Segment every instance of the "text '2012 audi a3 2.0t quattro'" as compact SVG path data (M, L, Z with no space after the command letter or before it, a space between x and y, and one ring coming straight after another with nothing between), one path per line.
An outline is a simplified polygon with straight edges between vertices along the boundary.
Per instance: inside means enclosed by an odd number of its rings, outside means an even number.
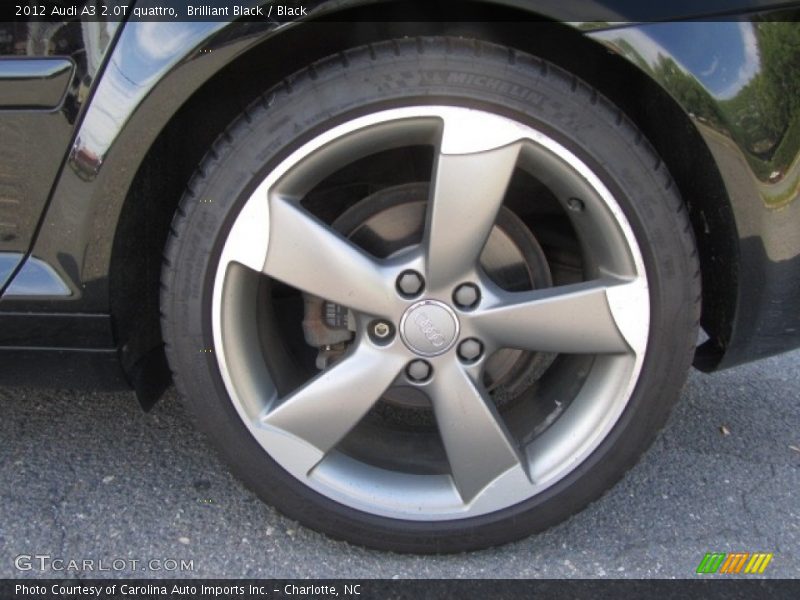
M800 346L800 32L797 8L733 0L720 18L718 3L704 0L630 9L631 3L471 2L311 1L301 20L187 13L185 2L129 2L139 13L39 18L31 13L0 24L0 371L3 383L133 387L147 409L173 380L185 403L236 474L263 499L308 526L356 543L402 551L447 552L502 543L546 528L583 508L615 483L646 449L666 420L691 365L710 372ZM175 10L176 18L147 15L157 5Z

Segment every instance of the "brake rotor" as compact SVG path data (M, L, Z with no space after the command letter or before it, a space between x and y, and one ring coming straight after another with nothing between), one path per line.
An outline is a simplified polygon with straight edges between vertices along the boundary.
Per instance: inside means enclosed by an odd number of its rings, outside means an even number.
M332 224L334 228L364 250L379 258L389 258L421 243L423 239L429 190L429 185L425 182L404 184L385 188L366 197L341 214ZM551 273L544 253L528 228L511 210L502 206L480 258L480 265L491 280L506 291L522 291L552 286ZM551 355L506 348L499 350L487 359L484 375L484 382L498 406L505 404L531 385L553 360ZM415 386L393 386L384 393L383 400L395 406L416 409L430 407L428 397Z

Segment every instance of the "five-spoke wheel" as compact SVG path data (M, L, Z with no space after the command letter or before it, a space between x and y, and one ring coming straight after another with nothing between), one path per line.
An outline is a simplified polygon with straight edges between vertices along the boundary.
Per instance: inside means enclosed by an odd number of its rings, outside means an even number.
M540 131L486 111L448 106L414 106L374 113L339 125L305 144L270 172L245 203L226 240L215 283L213 308L216 357L231 398L256 439L289 472L315 490L356 508L388 516L419 519L448 519L479 514L517 504L560 479L598 445L623 410L636 380L646 345L649 321L647 282L638 245L623 214L610 192L576 156ZM428 139L436 152L422 240L383 258L373 256L305 210L301 201L315 184L314 174L332 174L368 148L372 154L417 144ZM582 208L571 220L586 242L592 260L584 269L594 276L576 284L509 292L492 282L479 263L516 168L557 179L567 203L579 196ZM245 345L251 324L241 318L250 299L246 276L230 274L241 266L352 312L353 336L339 360L287 395L276 393L264 367L259 368ZM591 381L547 433L530 439L512 434L482 381L486 358L503 349L596 356L586 376ZM381 469L338 452L339 445L392 386L417 385L430 400L450 471L436 477L407 470ZM370 488L369 504L361 495Z
M582 508L616 481L650 443L676 399L687 370L696 333L698 285L695 252L683 205L663 166L623 114L571 76L532 57L497 46L442 38L371 45L319 63L270 91L223 135L193 181L175 220L164 273L163 324L168 356L182 395L237 474L269 502L308 525L352 541L395 550L432 551L462 550L508 541L553 524Z

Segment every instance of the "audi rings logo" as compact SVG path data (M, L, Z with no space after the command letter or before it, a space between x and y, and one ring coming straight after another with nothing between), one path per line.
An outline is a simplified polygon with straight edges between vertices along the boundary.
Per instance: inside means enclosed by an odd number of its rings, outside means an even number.
M445 344L447 340L444 334L436 327L428 316L424 312L420 311L417 315L414 316L414 322L425 337L435 348L439 348Z
M418 302L407 309L401 320L399 329L402 338L407 347L415 353L422 356L436 356L447 351L454 344L459 332L459 325L455 313L444 303L432 299Z

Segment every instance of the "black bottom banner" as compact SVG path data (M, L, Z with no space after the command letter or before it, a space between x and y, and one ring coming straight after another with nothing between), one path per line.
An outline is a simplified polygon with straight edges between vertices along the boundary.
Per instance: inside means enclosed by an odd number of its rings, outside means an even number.
M595 600L602 598L681 600L693 598L734 600L800 598L800 580L727 580L719 579L697 580L345 580L109 580L97 579L75 580L0 580L0 598L7 600L59 599L68 600L82 598L117 599L229 599L298 599L346 598L359 600L422 599L459 599L552 598L562 600Z

